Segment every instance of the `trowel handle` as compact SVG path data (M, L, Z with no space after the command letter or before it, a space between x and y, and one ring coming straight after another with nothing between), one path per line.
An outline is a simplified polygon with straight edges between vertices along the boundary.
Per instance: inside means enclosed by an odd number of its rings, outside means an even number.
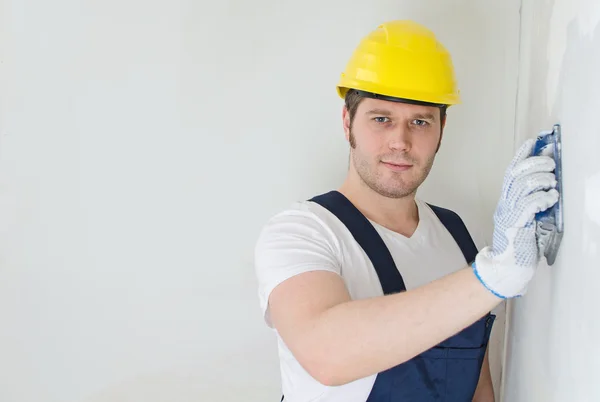
M547 146L555 144L554 143L554 141L552 137L553 132L548 132L538 135L538 136L535 143L534 148L532 152L532 156L537 156L541 155L544 150Z
M531 156L538 156L544 154L551 156L556 161L557 150L554 149L555 143L555 138L556 132L555 130L551 131L544 132L538 135ZM549 221L555 219L555 208L550 208L545 211L540 212L536 214L535 221ZM544 152L547 147L552 147L548 152Z
M546 132L548 133L543 133L538 136L535 143L534 148L532 152L532 156L540 156L546 147L553 144L552 132ZM546 209L548 210L537 213L535 219L537 221L542 221L549 218L549 216L553 211L550 209Z

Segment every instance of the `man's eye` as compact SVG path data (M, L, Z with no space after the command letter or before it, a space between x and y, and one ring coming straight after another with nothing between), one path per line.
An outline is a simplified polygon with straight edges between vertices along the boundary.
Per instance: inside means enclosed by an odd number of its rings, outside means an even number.
M374 120L379 123L385 123L389 121L389 118L385 117L375 117Z
M429 124L428 122L424 120L417 119L413 121L413 125L414 124L418 126L425 126Z

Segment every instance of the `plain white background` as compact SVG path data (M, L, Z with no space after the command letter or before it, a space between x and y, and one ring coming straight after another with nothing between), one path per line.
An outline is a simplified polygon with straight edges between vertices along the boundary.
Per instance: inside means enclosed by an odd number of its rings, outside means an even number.
M521 139L533 137L563 112L578 120L576 90L587 89L585 101L594 104L593 92L583 84L593 76L584 46L599 48L592 34L570 34L569 49L578 60L567 69L579 79L562 79L569 99L554 109L538 108L546 99L535 92L546 85L536 73L545 69L545 45L561 41L533 33L538 20L548 28L548 17L529 18L524 30L541 59L520 52L520 1L376 1L354 6L342 1L148 1L2 0L0 12L0 402L231 401L279 401L279 375L274 338L261 321L252 264L254 241L265 219L291 202L337 187L346 173L348 150L341 126L341 101L334 92L337 79L358 40L385 20L411 18L434 29L453 55L464 104L451 108L443 145L431 175L419 194L428 201L456 210L463 217L480 247L491 239L492 218L505 167L515 150L515 127ZM583 356L599 333L594 321L562 321L572 306L565 292L561 303L549 306L545 294L522 300L511 334L516 344L541 328L532 323L540 313L555 320L538 321L558 334L553 342L568 340L576 356ZM589 204L598 201L598 175L579 176L569 167L576 154L568 153L565 170L572 180L566 189L581 201L568 203L568 223L585 231L564 240L582 274L597 257L598 215ZM533 387L523 376L534 360L543 365L551 344L546 348L516 347L510 350L512 401L529 400ZM592 156L591 121L578 124L568 152L578 150ZM501 315L494 330L492 348L494 379L499 389L504 321ZM521 90L518 125L515 120L519 67L533 84ZM535 384L550 392L560 370L548 376L533 373ZM583 327L589 344L577 342L571 331ZM594 300L572 283L566 292L581 294L581 302ZM562 280L573 267L560 260ZM562 354L551 363L564 366L569 357ZM558 384L565 393L571 387L567 378ZM535 2L526 8L531 15L542 5ZM576 257L584 242L587 254ZM599 170L593 159L585 166ZM590 105L585 117L596 116Z

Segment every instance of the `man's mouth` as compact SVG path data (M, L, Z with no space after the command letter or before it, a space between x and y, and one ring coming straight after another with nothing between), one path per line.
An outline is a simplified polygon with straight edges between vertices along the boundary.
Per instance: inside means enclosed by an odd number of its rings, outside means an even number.
M414 165L410 164L401 162L388 162L382 161L382 162L385 166L391 170L401 172L401 171L405 171L411 168Z

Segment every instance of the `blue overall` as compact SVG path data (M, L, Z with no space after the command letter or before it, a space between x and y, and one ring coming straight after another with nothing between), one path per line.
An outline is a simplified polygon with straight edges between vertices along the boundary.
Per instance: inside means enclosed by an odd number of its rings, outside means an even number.
M489 313L462 331L406 362L379 373L366 402L471 402L476 388L495 316ZM332 191L315 197L310 200L328 209L347 227L373 264L385 295L406 291L403 279L395 264L387 247L375 229L368 220L347 198L337 191ZM466 227L458 215L449 210L429 205L453 237L468 263L473 261L478 251Z

